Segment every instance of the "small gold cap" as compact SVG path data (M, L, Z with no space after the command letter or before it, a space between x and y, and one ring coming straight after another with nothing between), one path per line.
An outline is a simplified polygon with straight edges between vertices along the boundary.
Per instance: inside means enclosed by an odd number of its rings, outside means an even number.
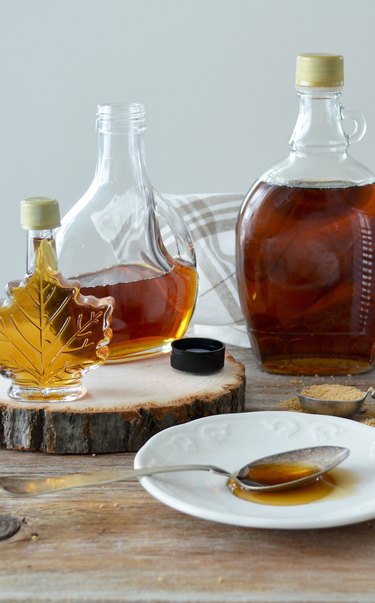
M305 53L297 57L295 86L300 86L324 88L331 88L342 87L344 83L344 61L343 56L339 55L312 53Z
M47 197L32 197L21 201L21 228L28 230L44 230L56 228L60 226L60 214L58 201Z

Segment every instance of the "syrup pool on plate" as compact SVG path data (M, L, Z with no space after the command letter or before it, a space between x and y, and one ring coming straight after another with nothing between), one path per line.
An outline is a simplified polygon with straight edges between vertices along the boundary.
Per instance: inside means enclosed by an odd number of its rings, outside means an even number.
M271 492L258 492L247 490L237 485L233 480L228 479L227 486L231 493L239 498L255 503L267 505L282 506L301 505L311 503L328 496L332 496L341 498L353 492L355 484L355 476L350 472L341 468L329 472L319 477L313 482L302 486L287 490ZM306 476L317 468L306 465L280 465L276 471L274 467L266 465L257 467L257 472L256 481L254 475L248 476L252 480L267 484L274 484Z

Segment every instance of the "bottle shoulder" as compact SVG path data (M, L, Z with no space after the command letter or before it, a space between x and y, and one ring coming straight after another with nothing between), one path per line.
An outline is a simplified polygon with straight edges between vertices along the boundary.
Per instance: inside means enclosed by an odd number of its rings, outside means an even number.
M291 152L288 156L274 164L267 170L262 175L258 180L271 184L287 186L326 187L337 187L363 185L375 182L375 174L368 167L356 160L347 153L337 155L333 153L312 153L306 154Z

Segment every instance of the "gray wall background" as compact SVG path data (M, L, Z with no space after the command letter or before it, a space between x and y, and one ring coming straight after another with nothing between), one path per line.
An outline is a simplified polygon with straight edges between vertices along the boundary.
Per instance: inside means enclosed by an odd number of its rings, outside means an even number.
M80 198L92 179L96 158L95 110L98 102L133 101L145 103L149 127L146 136L147 161L152 182L161 191L172 193L209 192L245 192L253 181L272 163L285 155L297 112L297 99L294 89L295 58L299 52L330 52L344 54L346 79L342 104L361 111L367 117L368 127L366 138L353 148L353 155L375 171L375 2L370 0L97 0L0 0L0 106L1 112L0 175L0 292L6 281L22 277L25 264L25 236L19 225L19 202L23 197L45 195L58 197L63 214Z

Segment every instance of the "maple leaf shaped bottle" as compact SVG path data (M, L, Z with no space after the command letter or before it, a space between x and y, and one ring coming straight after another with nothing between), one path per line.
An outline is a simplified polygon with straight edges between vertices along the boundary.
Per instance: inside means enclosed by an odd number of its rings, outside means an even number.
M83 382L84 374L104 363L109 353L108 344L112 336L110 325L114 304L113 298L107 297L99 299L93 296L82 296L77 282L65 279L58 270L54 236L60 224L59 206L57 200L41 197L36 197L21 201L21 227L27 230L27 274L21 282L9 282L6 289L7 297L0 308L0 369L2 375L12 380L8 395L12 398L25 401L29 400L46 402L57 401L72 401L80 398L87 392Z

